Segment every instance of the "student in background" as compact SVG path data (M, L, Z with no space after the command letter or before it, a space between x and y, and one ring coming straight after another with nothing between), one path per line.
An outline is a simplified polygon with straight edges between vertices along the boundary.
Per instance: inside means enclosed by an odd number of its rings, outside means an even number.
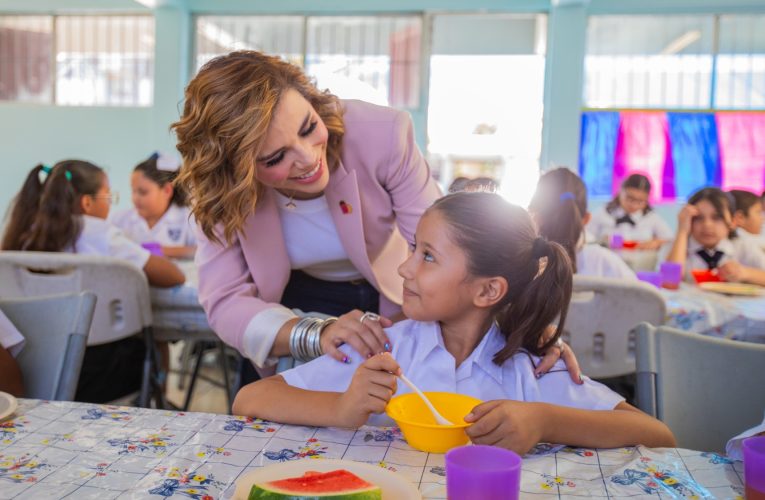
M588 230L599 244L608 241L611 235L616 234L622 235L624 240L638 241L637 248L651 250L658 249L673 238L673 233L668 225L652 208L648 200L650 195L651 187L650 181L646 176L639 174L632 174L623 181L619 194L612 199L606 206L594 213L588 226Z
M181 163L176 157L154 153L147 159L136 166L131 176L131 187L133 207L116 213L109 220L118 227L129 237L140 244L158 243L164 256L176 258L192 258L196 248L196 241L190 212L186 205L186 194L180 186L173 185Z
M560 244L565 248L572 262L575 274L634 280L638 279L633 270L616 254L610 250L595 244L586 244L584 235L585 227L592 216L587 210L587 194L585 185L575 173L566 168L558 168L542 175L539 180L536 191L529 206L529 211L538 225L540 234L544 237Z
M692 282L691 269L715 270L724 281L753 283L765 286L765 252L761 251L751 239L738 237L734 229L732 212L733 196L711 187L702 189L693 194L678 215L678 230L666 260L683 264L686 278Z
M15 358L21 350L24 344L24 338L10 320L0 310L0 391L6 392L18 397L24 396L23 378L20 368Z
M465 429L473 443L500 446L523 454L541 441L591 447L616 447L629 445L674 446L674 437L665 425L624 402L623 398L585 377L582 386L571 381L559 361L557 369L539 379L533 373L544 349L555 345L563 330L572 290L572 270L565 249L538 236L528 212L489 192L459 192L437 200L423 215L417 227L413 252L397 271L404 278L403 311L408 318L385 330L393 342L393 350L367 358L342 345L348 364L339 364L327 355L293 369L244 387L236 396L233 413L300 425L357 427L368 422L387 424L381 414L392 395L409 391L397 385L396 374L405 373L422 390L464 393L485 401L463 418L473 425ZM560 318L554 335L540 347L543 331L555 318Z
M756 241L758 245L763 241L762 236L762 229L764 220L762 204L760 198L752 192L741 190L732 190L728 192L733 196L735 204L735 208L733 216L733 223L737 230L738 235L744 238L752 238Z
M111 195L108 177L102 169L88 162L79 160L65 160L51 167L39 165L32 169L15 201L3 240L2 249L7 250L65 252L116 257L128 261L144 271L151 285L165 287L181 284L186 280L183 274L171 261L154 255L128 238L117 228L107 221L111 203ZM130 337L119 341L87 348L76 397L80 401L106 402L125 395L140 386L144 346L142 341L136 337Z

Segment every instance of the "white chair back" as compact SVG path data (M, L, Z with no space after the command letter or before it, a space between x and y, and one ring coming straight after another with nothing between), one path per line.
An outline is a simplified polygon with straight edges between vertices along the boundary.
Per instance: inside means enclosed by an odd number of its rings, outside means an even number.
M711 337L663 326L658 328L642 323L637 329L637 403L641 409L665 422L676 436L679 447L707 451L724 451L727 440L760 423L765 405L765 391L762 386L765 379L765 345Z
M564 333L564 338L572 348L576 355L583 373L594 378L606 378L626 375L635 372L635 344L633 328L642 321L658 325L664 322L666 308L664 300L660 293L651 285L637 281L631 282L615 279L575 275L573 285L574 292L568 312Z
M91 291L81 293L32 298L0 299L0 309L21 333L25 340L24 346L16 359L22 371L24 384L25 396L30 398L72 401L75 395L89 332L97 298Z
M34 297L62 293L69 293L90 290L97 295L96 308L87 345L96 345L112 342L135 334L152 325L152 313L147 279L142 270L123 260L109 257L52 252L0 252L0 297Z

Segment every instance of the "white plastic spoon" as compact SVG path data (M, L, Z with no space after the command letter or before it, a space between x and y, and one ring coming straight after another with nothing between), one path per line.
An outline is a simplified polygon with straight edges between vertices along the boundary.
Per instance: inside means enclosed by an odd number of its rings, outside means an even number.
M433 415L439 425L455 425L453 423L442 416L436 409L422 391L419 390L405 375L401 374L399 377L406 385L422 399Z

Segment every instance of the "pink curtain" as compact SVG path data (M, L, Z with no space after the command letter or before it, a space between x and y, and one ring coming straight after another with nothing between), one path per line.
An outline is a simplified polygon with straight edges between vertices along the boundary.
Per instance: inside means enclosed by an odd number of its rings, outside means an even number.
M765 184L765 113L737 112L717 112L716 116L722 169L722 189L726 190L739 188L752 191L758 194L762 192Z
M618 192L623 179L633 173L640 173L647 176L652 183L651 199L653 203L666 199L671 199L675 196L674 179L671 150L669 146L669 129L666 113L662 112L622 111L615 155L613 183L613 193Z

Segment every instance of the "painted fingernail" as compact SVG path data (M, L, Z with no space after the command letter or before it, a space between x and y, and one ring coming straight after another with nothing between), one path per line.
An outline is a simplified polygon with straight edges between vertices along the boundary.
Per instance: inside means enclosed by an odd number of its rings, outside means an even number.
M579 375L579 379L580 383L583 383L584 382L581 372Z
M384 347L386 351L390 351L391 349L390 343L388 342L387 341L384 345Z
M348 356L344 356L343 361L342 359L343 363L349 364L350 362L350 360Z
M371 358L373 355L372 353L368 353L367 356L367 358Z
M537 379L541 378L542 374L540 373L535 373L535 376Z

